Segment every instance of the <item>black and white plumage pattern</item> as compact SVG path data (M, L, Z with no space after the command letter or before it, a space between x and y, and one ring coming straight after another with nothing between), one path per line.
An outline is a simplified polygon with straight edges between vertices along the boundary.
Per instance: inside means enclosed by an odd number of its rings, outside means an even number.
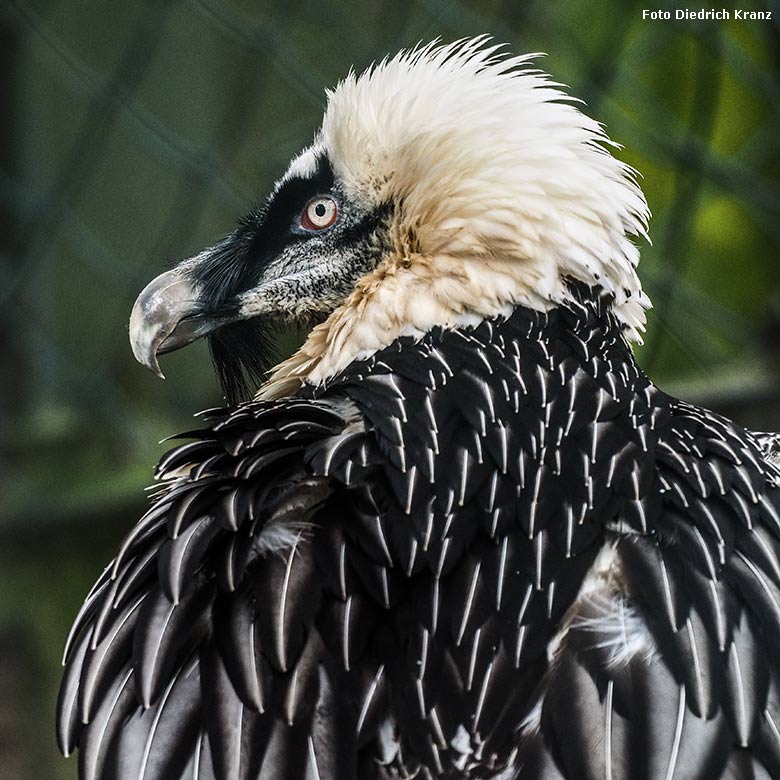
M544 314L526 309L461 330L435 329L418 341L404 338L295 398L208 412L207 425L162 459L158 473L170 481L91 592L74 625L59 707L59 738L64 751L78 750L83 780L366 778L691 779L780 777L780 478L755 437L726 419L666 396L639 371L603 296L579 286L575 302Z

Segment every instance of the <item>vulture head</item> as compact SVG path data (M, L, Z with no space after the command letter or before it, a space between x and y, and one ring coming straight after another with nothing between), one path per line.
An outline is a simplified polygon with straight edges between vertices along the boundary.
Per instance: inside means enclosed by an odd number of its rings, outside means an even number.
M604 290L629 342L639 340L649 304L636 273L638 253L631 236L646 235L648 207L631 168L611 156L612 143L598 123L584 115L547 75L528 66L532 55L510 57L483 37L445 46L430 44L385 60L358 76L351 73L329 93L322 125L312 144L294 159L261 206L249 212L229 235L153 280L137 298L130 321L130 338L136 359L160 375L158 356L206 336L227 398L234 402L265 377L269 325L295 323L311 327L304 344L293 356L276 367L261 389L261 397L273 398L292 393L304 382L321 383L348 365L406 335L419 336L435 326L466 327L520 305L543 311L566 303L572 279Z

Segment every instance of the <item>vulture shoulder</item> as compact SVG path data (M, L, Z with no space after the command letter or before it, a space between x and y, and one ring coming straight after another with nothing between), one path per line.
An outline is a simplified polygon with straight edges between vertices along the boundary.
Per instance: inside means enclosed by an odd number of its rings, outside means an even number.
M642 374L597 300L543 314L524 310L462 330L435 329L420 339L405 338L349 368L322 387L303 389L296 397L207 412L205 425L163 458L158 468L162 489L90 593L72 629L58 713L60 745L66 753L78 748L82 779L401 778L409 777L482 778L731 778L780 776L780 666L774 651L780 641L780 506L777 470L764 459L757 439L728 421L665 396Z

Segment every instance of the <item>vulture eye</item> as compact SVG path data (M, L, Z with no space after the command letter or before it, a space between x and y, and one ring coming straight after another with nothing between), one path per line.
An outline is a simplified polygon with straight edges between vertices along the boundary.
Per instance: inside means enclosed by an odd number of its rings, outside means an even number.
M301 227L310 231L319 231L328 228L336 221L338 214L338 208L335 199L328 197L320 196L309 201L302 214L300 220Z

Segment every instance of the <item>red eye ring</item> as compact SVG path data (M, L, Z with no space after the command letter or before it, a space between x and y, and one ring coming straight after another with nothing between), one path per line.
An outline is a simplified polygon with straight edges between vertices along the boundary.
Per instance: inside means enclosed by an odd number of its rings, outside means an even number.
M338 206L336 202L333 198L326 196L318 196L309 201L302 213L300 219L300 226L309 231L320 231L332 226L338 217Z

